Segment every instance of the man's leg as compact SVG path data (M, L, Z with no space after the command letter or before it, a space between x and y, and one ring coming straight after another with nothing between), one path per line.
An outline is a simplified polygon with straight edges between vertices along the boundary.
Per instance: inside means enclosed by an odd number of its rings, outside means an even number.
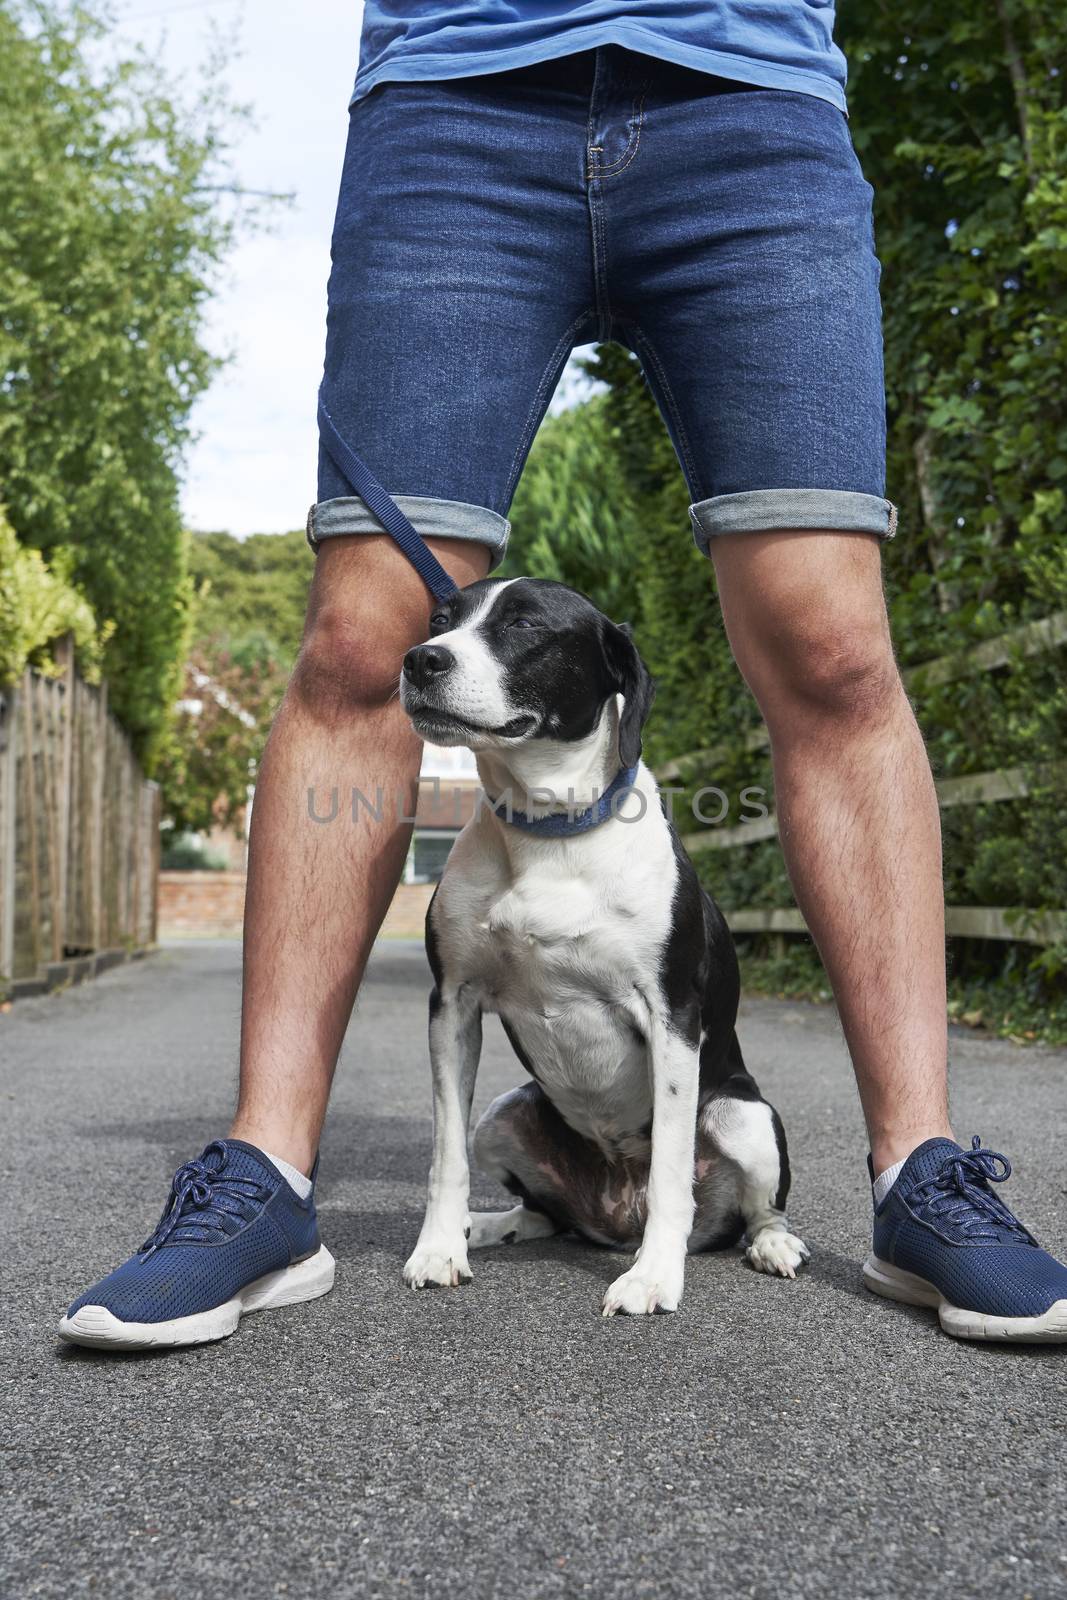
M313 1163L334 1066L367 953L400 873L410 827L390 809L380 823L351 813L351 789L391 806L414 799L420 747L403 720L397 698L402 655L429 632L430 596L326 452L320 452L318 494L308 525L318 556L303 649L265 758L255 801L247 915L241 1090L232 1139L213 1141L175 1174L163 1217L148 1245L73 1302L61 1326L64 1337L108 1346L197 1342L231 1333L243 1313L328 1292L334 1263L320 1237L307 1175ZM597 326L588 208L576 177L587 141L586 62L557 83L556 68L463 80L389 85L354 105L333 238L324 383L333 420L462 585L479 578L503 548L513 487L570 348Z
M318 554L302 650L263 759L253 810L246 905L240 1096L231 1133L309 1173L317 1150L334 1068L368 954L399 879L406 854L422 746L400 709L397 692L403 654L426 636L431 603L422 581L388 537L360 536L327 540ZM432 548L461 586L485 575L490 557L484 544L437 540ZM385 803L380 823L363 808L355 820L350 799L355 787L373 804L380 789ZM309 789L317 816L330 817L337 790L337 815L331 823L316 822L310 813Z
M881 589L879 541L892 535L896 515L884 495L884 409L877 263L872 246L871 199L840 113L811 97L767 91L702 92L698 81L673 74L662 95L649 95L640 152L616 182L607 238L609 252L617 237L640 317L625 333L642 360L694 494L691 514L698 546L714 559L731 643L770 728L784 846L797 894L830 972L856 1065L876 1163L892 1164L927 1132L946 1129L944 963L937 808L923 747L895 668Z
M952 1139L947 1110L943 907L937 802L921 738L893 661L881 589L879 547L872 534L813 532L725 534L711 544L729 638L740 666L762 709L771 737L781 838L795 891L831 978L859 1085L876 1174L873 1246L862 1267L865 1285L883 1298L936 1309L944 1331L967 1339L1067 1343L1067 1268L1042 1249L991 1188L1011 1173L1005 1157L978 1144L965 1151Z
M485 575L488 545L501 553L512 490L571 343L585 330L593 274L587 215L567 158L584 148L587 122L579 98L553 88L559 67L495 77L387 86L353 107L332 246L325 387L337 428L400 503L460 585ZM306 1171L314 1158L335 1062L367 954L400 873L410 829L396 820L351 822L350 791L412 794L419 750L396 701L402 655L428 633L429 600L422 582L389 540L366 534L370 515L326 453L320 453L318 496L310 527L320 544L303 651L269 744L254 802L247 911L240 1099L233 1132ZM339 789L339 818L327 826L308 819L307 789L315 787L319 815L329 814L332 788Z
M951 1135L947 1109L944 926L938 805L924 747L893 658L882 591L880 541L863 534L775 532L720 536L711 545L729 641L770 730L781 841L797 897L831 979L856 1072L876 1173L901 1160L926 1138Z
M884 425L877 267L869 198L842 116L826 103L794 92L724 90L673 70L661 72L645 97L640 147L603 177L604 250L620 305L616 329L639 353L688 477L696 542L715 562L730 640L770 729L783 844L795 889L830 974L856 1069L876 1170L873 1245L863 1279L879 1295L938 1308L943 1327L965 1337L1067 1341L1067 1269L1039 1250L990 1185L1007 1174L1004 1158L978 1147L963 1151L948 1135L942 885L936 799L922 744L893 661L881 589L878 542L894 533L896 512L884 496Z

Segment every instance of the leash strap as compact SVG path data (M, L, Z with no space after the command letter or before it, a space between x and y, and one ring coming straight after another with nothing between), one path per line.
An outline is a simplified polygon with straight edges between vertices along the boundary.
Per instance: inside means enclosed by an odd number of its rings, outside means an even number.
M638 769L637 765L621 770L609 786L598 798L594 805L577 812L552 812L540 817L532 817L523 812L511 810L503 798L490 803L490 808L498 819L523 831L545 837L557 838L574 836L598 827L614 815L616 811L615 803L619 795L632 789L637 779Z
M424 581L436 600L443 601L455 594L458 586L433 554L413 525L337 430L320 391L317 416L320 440L335 465L355 494L362 499Z

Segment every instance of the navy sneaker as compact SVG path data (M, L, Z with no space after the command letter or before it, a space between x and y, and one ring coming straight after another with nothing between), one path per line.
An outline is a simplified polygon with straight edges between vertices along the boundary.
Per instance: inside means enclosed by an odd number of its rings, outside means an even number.
M928 1140L910 1155L885 1199L875 1212L873 1249L863 1266L865 1285L879 1295L908 1304L937 1308L942 1329L957 1337L979 1340L1011 1340L1047 1343L1067 1342L1067 1268L1044 1251L991 1187L1011 1175L1006 1157L981 1147L977 1136L969 1152L945 1137Z
M62 1338L84 1345L126 1350L197 1344L228 1337L246 1312L283 1306L324 1295L334 1285L335 1260L320 1242L313 1196L303 1201L263 1153L243 1141L229 1139L210 1143L199 1158L180 1166L158 1226L136 1255L74 1301L58 1326Z

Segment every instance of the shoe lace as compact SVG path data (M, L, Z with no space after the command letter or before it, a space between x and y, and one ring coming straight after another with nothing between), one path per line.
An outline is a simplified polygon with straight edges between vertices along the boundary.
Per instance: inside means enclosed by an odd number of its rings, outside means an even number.
M922 1200L929 1214L952 1224L961 1235L970 1239L999 1238L1004 1231L1031 1244L1036 1241L989 1185L1004 1182L1011 1176L1011 1164L1003 1154L982 1147L978 1135L972 1138L972 1148L947 1157L936 1174L917 1185L913 1195Z
M170 1195L154 1231L142 1245L140 1253L145 1260L169 1240L176 1242L182 1238L202 1238L206 1232L214 1241L232 1235L242 1221L249 1220L256 1204L269 1198L270 1190L253 1179L220 1173L228 1155L222 1142L215 1141L208 1145L201 1156L182 1165L174 1175ZM217 1153L218 1161L215 1165L210 1158Z

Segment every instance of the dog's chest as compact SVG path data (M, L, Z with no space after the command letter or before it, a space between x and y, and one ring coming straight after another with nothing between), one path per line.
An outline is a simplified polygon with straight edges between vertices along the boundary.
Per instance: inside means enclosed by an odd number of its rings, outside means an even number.
M652 1112L647 1047L650 996L658 987L658 957L666 931L666 908L643 897L645 885L628 885L625 878L606 886L603 877L530 875L486 893L464 932L465 981L476 989L483 1009L499 1013L523 1061L568 1122L607 1150L628 1153L644 1139Z
M549 1015L580 997L599 1007L632 1004L635 985L641 988L653 969L657 934L649 928L633 895L621 884L611 889L592 877L526 874L510 884L490 887L481 895L472 927L468 927L468 970L478 986L486 1009L535 1008Z

